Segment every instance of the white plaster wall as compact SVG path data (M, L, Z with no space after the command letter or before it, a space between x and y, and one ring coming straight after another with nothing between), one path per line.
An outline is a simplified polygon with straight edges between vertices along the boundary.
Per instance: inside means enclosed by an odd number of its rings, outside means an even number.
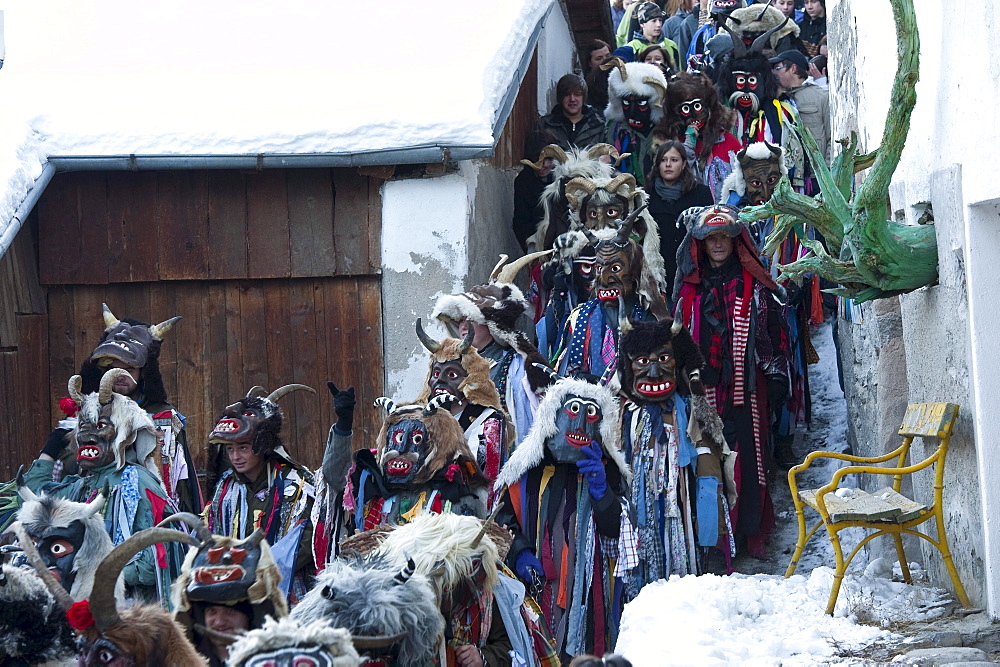
M559 78L580 68L574 40L564 10L563 5L560 1L551 11L545 21L537 46L538 72L538 86L537 91L538 111L540 115L548 114L556 103L555 96L555 85Z
M475 175L459 173L439 177L388 181L382 187L382 270L383 332L386 394L398 402L413 399L419 392L427 373L426 352L415 336L414 325L417 317L423 318L425 328L432 336L444 337L444 328L428 321L437 294L463 289L468 265L468 226L471 209L470 188Z

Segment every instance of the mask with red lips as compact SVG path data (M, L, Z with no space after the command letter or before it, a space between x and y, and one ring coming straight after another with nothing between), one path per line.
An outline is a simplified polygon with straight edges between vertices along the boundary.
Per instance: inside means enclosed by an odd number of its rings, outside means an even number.
M760 107L760 100L758 92L760 85L760 77L757 73L740 70L732 71L730 84L733 90L728 99L729 106L745 114L757 111Z
M701 99L699 98L694 98L682 102L676 106L676 110L679 115L687 126L692 126L700 130L705 127L708 119L708 113Z
M614 240L601 240L596 245L597 258L595 267L597 275L594 287L595 296L602 301L618 302L619 298L628 301L635 290L637 278L634 274L638 266L633 260L636 250L634 242L629 239L622 244Z
M82 472L100 468L111 463L116 459L113 445L117 435L117 430L110 420L113 403L101 407L99 417L96 423L81 411L76 438L77 448L77 463Z
M782 159L782 151L780 147L767 145L769 152L767 159L756 159L749 157L746 147L737 154L745 183L745 200L752 205L760 205L768 201L773 193L776 185L782 175L781 163Z
M621 100L622 110L623 116L630 129L637 131L644 132L652 127L652 106L648 97L631 94L624 96Z
M186 588L187 599L192 602L221 604L250 599L249 589L258 579L257 567L262 555L261 541L264 533L256 532L245 540L223 543L212 541L203 544L196 554L191 565L190 580Z
M426 425L422 421L414 419L404 419L389 427L386 436L385 451L381 458L384 478L387 488L407 487L412 484L417 474L425 465L430 445Z
M603 417L603 411L597 403L590 399L570 394L557 412L555 417L556 433L545 442L546 447L553 458L559 463L574 463L585 458L582 449L594 442L601 444L600 424Z
M458 359L444 362L433 361L428 384L432 397L444 394L449 394L460 399L464 396L459 387L468 376L468 373Z
M676 389L676 361L674 357L672 345L668 343L658 347L647 354L640 354L630 357L630 362L633 373L633 390L641 397L651 402L660 402L665 401L672 397Z

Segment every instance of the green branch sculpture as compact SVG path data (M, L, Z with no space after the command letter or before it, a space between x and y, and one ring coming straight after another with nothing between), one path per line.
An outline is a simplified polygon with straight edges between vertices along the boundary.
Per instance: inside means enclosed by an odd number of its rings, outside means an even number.
M770 200L763 205L746 207L739 217L748 222L775 216L775 226L760 252L770 256L796 225L807 223L822 234L826 244L806 239L801 242L812 252L796 262L778 266L782 277L800 283L806 273L814 273L842 287L825 291L855 299L858 303L908 292L935 282L938 276L938 261L935 231L932 225L905 225L886 219L888 188L904 147L916 98L915 85L919 75L919 38L912 0L891 0L898 45L897 68L891 92L891 102L880 148L869 154L858 154L856 132L847 140L839 140L842 150L828 167L814 139L805 127L797 128L820 185L820 195L810 197L794 193L786 176L779 182ZM852 193L853 175L869 167L869 172L863 183Z

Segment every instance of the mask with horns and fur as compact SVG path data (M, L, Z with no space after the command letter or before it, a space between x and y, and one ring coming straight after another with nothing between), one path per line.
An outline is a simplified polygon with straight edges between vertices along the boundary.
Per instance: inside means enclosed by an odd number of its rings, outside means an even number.
M458 399L458 405L463 407L467 403L489 407L502 412L502 408L496 387L490 378L490 366L488 361L481 356L472 344L475 332L471 327L465 339L446 338L437 342L423 330L421 319L416 320L416 330L419 340L430 353L430 366L425 385L417 398L418 402L427 403L431 398L442 395L451 395Z
M648 133L663 117L662 105L667 89L667 82L661 69L655 65L635 62L626 63L619 58L613 58L600 67L611 71L608 78L609 103L605 111L605 119L611 123L623 122L632 130L641 133Z

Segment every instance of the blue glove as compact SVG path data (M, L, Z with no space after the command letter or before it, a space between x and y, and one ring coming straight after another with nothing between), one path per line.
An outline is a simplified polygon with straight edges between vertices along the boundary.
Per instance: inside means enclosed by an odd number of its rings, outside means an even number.
M587 458L577 461L576 464L580 472L586 476L591 497L595 500L600 500L607 492L607 479L604 464L602 460L603 453L598 443L593 442L582 450Z
M524 549L518 554L515 564L515 570L519 577L525 582L530 584L543 576L543 567L541 563L529 549Z

